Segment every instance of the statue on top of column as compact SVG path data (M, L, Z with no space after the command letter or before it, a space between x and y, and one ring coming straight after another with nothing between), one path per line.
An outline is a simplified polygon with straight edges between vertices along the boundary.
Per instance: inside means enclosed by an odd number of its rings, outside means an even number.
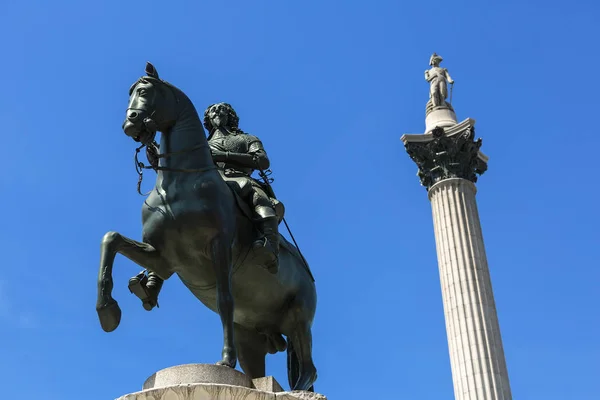
M446 107L452 109L451 105L445 101L448 95L447 82L453 84L454 82L445 68L441 68L439 65L443 60L443 58L435 53L434 52L430 59L429 65L432 67L425 71L425 78L430 84L430 100L427 108Z

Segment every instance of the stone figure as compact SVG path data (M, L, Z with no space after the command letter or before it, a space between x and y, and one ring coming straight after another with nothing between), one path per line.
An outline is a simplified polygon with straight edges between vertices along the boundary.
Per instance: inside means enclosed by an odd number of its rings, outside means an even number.
M443 59L443 58L435 53L434 52L430 59L429 65L432 67L424 72L426 81L430 83L430 99L433 107L446 106L446 99L448 95L447 82L453 84L454 82L446 69L439 66Z
M124 133L142 145L153 146L157 130L162 133L156 156L156 184L142 205L142 241L136 241L113 231L106 233L101 243L98 294L96 308L101 326L107 333L115 330L120 323L121 309L112 295L113 284L112 271L116 255L121 254L147 270L132 279L134 289L141 298L149 292L157 299L163 281L176 274L187 288L207 307L220 315L223 329L222 357L218 364L234 368L238 360L243 370L251 379L265 376L265 354L287 350L288 380L292 390L312 390L317 374L312 358L312 338L311 329L317 302L314 280L309 268L298 249L279 235L279 269L272 274L263 266L264 260L253 248L255 212L223 178L223 173L215 162L229 164L227 153L221 154L207 140L202 123L192 102L181 90L160 78L155 68L148 62L145 74L130 87L130 97L123 128ZM216 114L209 117L210 126L231 127L236 124L222 120L217 106ZM154 303L144 303L144 308L152 310ZM221 136L214 132L212 142Z
M227 103L219 103L209 106L204 112L204 126L209 132L208 142L214 159L223 172L225 181L233 183L238 192L249 204L253 210L253 218L258 228L258 236L253 244L253 248L261 253L265 260L265 266L271 273L276 273L278 266L279 238L278 228L279 222L272 199L266 194L264 186L250 176L256 169L267 170L270 164L267 154L259 138L244 132L238 127L239 118L231 105Z

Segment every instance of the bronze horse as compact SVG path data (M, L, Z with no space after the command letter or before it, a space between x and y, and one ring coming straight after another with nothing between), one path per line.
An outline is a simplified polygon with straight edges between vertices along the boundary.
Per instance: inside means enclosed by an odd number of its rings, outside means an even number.
M222 358L217 364L235 368L238 357L242 369L250 378L265 377L265 355L287 349L289 382L291 390L312 390L317 376L312 357L312 341L311 328L317 301L314 280L308 266L296 248L281 236L278 273L272 274L253 260L252 242L253 225L237 195L225 182L213 161L202 124L192 101L178 88L160 79L155 68L148 62L145 75L130 88L130 98L123 129L126 134L142 144L151 144L157 131L162 132L156 184L142 206L142 243L109 231L102 240L97 303L96 307L102 328L107 332L115 330L120 322L121 310L111 294L113 288L112 271L115 255L119 253L165 280L176 273L186 287L206 306L220 315L223 328Z

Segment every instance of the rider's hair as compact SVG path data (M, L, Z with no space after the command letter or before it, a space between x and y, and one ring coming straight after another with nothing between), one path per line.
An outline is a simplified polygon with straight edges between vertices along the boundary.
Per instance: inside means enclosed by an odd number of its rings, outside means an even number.
M207 107L204 113L203 124L209 133L209 134L213 132L213 128L212 124L208 115L211 108L216 107L223 107L227 111L228 117L228 127L231 128L234 132L242 134L244 133L238 126L239 122L239 118L231 105L227 103L222 102L213 104Z

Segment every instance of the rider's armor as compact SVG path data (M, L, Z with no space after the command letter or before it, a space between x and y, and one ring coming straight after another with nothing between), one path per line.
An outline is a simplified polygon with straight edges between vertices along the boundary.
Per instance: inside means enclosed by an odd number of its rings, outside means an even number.
M216 164L220 167L226 181L235 182L236 190L240 195L252 208L254 212L253 218L259 232L258 236L253 244L254 249L265 259L265 266L273 273L277 272L279 246L278 219L271 199L260 182L251 177L251 174L262 166L268 166L269 161L261 142L257 137L243 132L237 129L232 129L224 135L218 128L210 135L208 143L212 150L225 153L225 157L215 157Z

